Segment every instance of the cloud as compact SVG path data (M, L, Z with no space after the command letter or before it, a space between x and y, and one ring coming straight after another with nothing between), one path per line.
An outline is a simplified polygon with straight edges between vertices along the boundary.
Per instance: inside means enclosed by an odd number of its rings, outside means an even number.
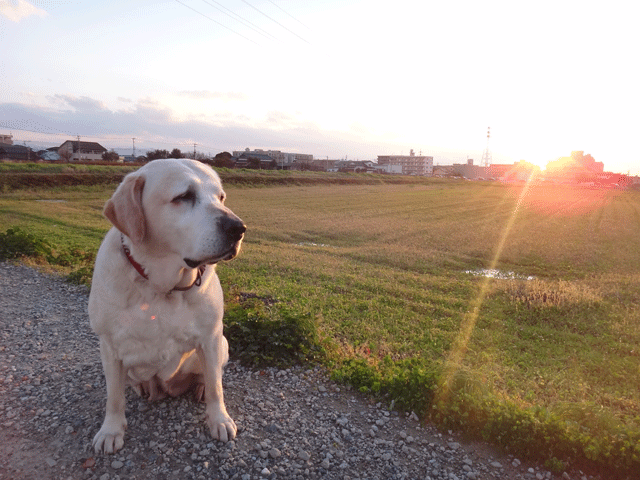
M33 5L25 0L0 0L0 15L4 16L10 20L16 23L30 16L34 15L42 17L46 16L47 12Z
M72 107L77 111L82 112L97 112L106 110L106 106L101 102L85 96L78 97L57 94L50 98L56 103L66 104Z
M102 143L106 148L118 148L129 141L131 137L136 137L136 146L139 150L172 147L182 148L197 142L200 151L214 153L251 147L308 153L321 157L342 158L347 154L350 158L373 159L379 154L393 153L398 147L375 138L355 135L350 132L323 129L313 122L302 121L291 115L273 110L263 118L248 120L239 116L219 114L213 119L198 116L179 120L173 111L151 98L141 99L121 110L112 110L98 100L83 96L56 95L49 98L53 106L47 107L16 103L0 103L0 128L8 130L21 130L52 135L57 135L51 144L60 144L64 139L60 135L75 139L77 135Z
M227 100L243 101L248 99L248 95L241 92L214 92L206 90L184 90L177 93L179 96L188 97L194 99L200 100L207 99L219 99L229 101Z

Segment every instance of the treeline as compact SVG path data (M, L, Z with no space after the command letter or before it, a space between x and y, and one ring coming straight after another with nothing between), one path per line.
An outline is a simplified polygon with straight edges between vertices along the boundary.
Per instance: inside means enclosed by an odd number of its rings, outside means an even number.
M234 168L235 164L232 160L232 155L228 152L220 152L213 157L197 152L182 152L179 148L175 148L169 151L165 149L148 150L146 157L148 161L159 159L176 158L187 158L194 159L218 168ZM260 168L259 164L256 168ZM248 166L245 168L252 168Z

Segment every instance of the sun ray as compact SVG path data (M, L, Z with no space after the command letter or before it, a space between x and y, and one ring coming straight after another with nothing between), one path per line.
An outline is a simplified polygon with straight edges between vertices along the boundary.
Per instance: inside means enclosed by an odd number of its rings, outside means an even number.
M461 370L463 361L467 351L469 341L477 322L480 311L486 297L490 283L494 279L486 275L482 280L477 294L470 303L469 309L462 319L460 330L445 362L444 373L436 395L436 403L446 402L451 394L452 383L457 374ZM504 227L494 255L488 268L490 271L495 270L507 239L514 224L522 204L529 191L534 175L528 177L522 188L515 206Z

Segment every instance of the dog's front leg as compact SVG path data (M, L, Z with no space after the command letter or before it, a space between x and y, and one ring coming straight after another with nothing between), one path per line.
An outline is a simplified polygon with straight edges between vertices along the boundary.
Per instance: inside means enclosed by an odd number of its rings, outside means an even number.
M124 435L127 424L125 416L125 375L126 373L121 360L116 357L109 344L101 338L100 341L100 349L103 367L106 380L107 394L106 413L102 427L93 439L93 445L96 453L104 452L107 453L114 453L120 449L124 443Z
M225 442L235 438L237 431L237 427L234 421L228 414L224 403L222 381L222 375L223 367L228 360L228 343L225 337L220 332L197 349L204 371L204 399L206 406L206 421L209 427L212 437Z

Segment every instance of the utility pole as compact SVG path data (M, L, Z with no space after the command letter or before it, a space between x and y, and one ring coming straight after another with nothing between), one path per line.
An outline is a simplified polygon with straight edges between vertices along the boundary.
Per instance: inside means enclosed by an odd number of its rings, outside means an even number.
M194 161L196 158L196 145L198 144L194 143L193 146L194 144Z
M133 148L132 152L133 160L135 161L136 156L135 155L135 137L133 137L132 140L133 144Z
M492 162L492 157L491 152L489 148L490 132L490 127L488 127L487 132L487 144L486 148L483 153L481 162L481 166L485 167L488 171L488 167L490 167Z
M27 143L29 143L32 141L23 141L25 148L26 146L28 159L29 163L30 161L30 150L28 146L27 147Z
M80 146L80 135L77 135L77 150L78 156L77 160L79 161L81 159Z

